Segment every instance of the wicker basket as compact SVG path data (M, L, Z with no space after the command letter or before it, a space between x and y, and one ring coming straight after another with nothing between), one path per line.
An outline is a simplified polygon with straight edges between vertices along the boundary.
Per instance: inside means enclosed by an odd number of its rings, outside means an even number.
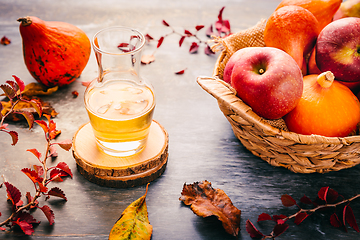
M248 150L273 166L279 166L284 167L296 173L324 173L352 167L360 163L360 136L358 135L340 138L336 137L325 137L317 135L303 135L288 131L282 119L276 120L265 120L254 113L250 107L237 97L235 92L228 84L221 80L224 68L228 60L233 53L239 49L248 46L264 46L263 37L263 31L265 24L265 19L253 27L235 34L223 39L215 39L216 44L212 49L222 50L214 68L213 77L200 77L196 80L200 86L217 100L219 105L220 109L231 124L234 134Z

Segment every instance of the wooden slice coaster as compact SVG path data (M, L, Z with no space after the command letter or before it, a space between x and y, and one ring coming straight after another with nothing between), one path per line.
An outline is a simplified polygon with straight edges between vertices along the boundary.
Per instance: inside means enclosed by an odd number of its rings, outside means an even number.
M76 161L78 171L88 180L99 185L103 186L121 188L131 187L145 184L156 179L165 171L168 157L168 135L165 129L157 122L153 120L145 149L141 152L133 156L123 157L118 157L107 155L97 147L96 142L90 123L82 125L74 135L73 140L73 155Z

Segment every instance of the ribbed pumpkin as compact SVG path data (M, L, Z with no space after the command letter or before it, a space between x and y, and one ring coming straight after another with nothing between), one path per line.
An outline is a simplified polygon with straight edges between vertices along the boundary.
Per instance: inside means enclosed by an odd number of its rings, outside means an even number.
M67 85L74 81L78 78L85 67L89 59L91 51L91 45L88 37L81 29L71 24L63 22L45 21L33 16L23 18L19 18L20 26L20 33L22 37L24 61L31 75L39 82L48 87Z
M303 93L299 103L295 108L284 117L284 119L289 130L296 133L308 135L312 134L316 134L328 137L343 137L347 136L356 130L357 125L360 121L360 105L358 100L349 88L342 84L334 80L334 76L330 71L318 74L308 75L303 77L304 84Z

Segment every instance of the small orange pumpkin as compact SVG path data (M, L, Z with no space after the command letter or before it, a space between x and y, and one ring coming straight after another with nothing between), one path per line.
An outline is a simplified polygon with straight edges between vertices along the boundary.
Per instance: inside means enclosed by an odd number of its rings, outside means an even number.
M355 131L360 120L360 104L357 98L349 88L342 84L334 80L334 75L329 71L319 74L320 75L315 74L304 76L304 84L303 93L299 103L294 109L285 116L284 119L289 130L296 133L308 135L315 134L330 137L344 137Z
M23 53L25 63L31 75L39 82L48 87L67 85L74 81L78 78L85 67L89 59L91 51L91 46L90 41L87 36L82 30L75 26L65 22L45 21L33 16L17 19L20 23L20 32L23 42Z

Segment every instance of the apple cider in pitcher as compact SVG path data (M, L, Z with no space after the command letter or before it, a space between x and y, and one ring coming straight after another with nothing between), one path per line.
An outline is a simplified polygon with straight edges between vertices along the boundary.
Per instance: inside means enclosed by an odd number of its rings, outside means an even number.
M141 151L145 145L152 121L152 117L155 104L154 93L147 85L137 85L135 82L123 80L109 80L102 83L97 83L89 86L85 95L85 104L98 146L106 153L116 156L127 156Z

